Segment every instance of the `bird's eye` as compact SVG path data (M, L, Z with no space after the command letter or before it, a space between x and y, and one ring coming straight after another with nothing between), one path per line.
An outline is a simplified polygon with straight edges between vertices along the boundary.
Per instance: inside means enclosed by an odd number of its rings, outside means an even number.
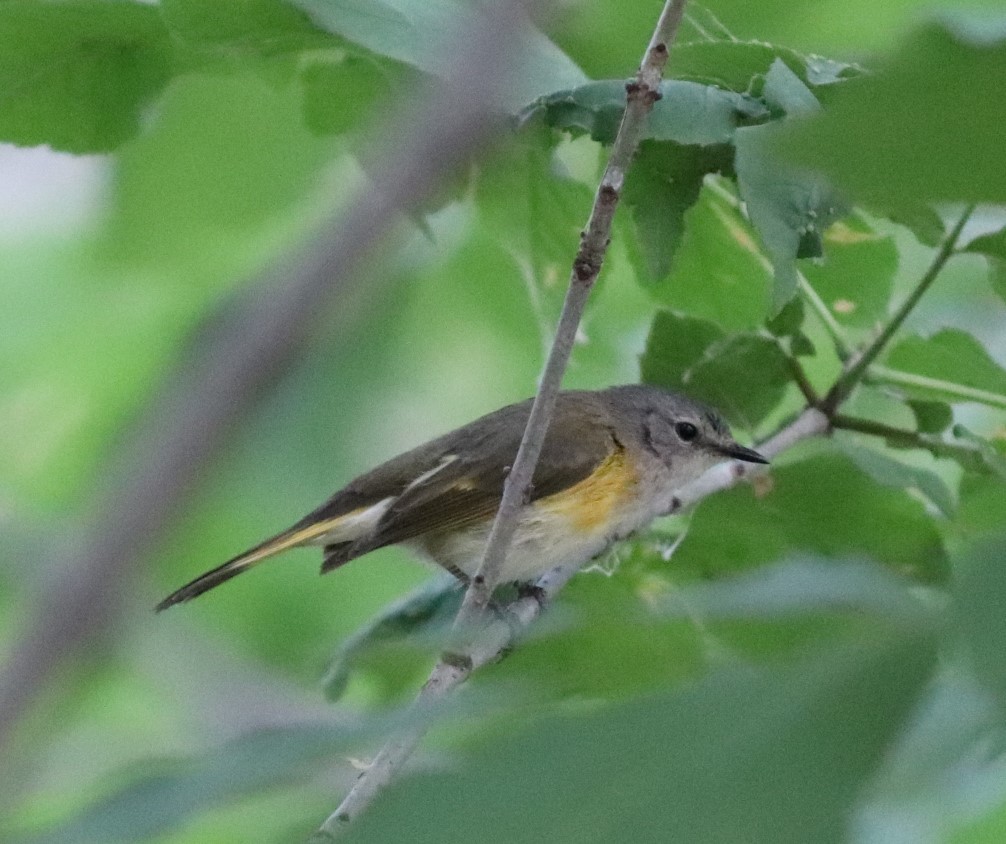
M693 441L698 435L698 429L694 424L687 422L678 422L675 426L675 430L680 439L686 442Z

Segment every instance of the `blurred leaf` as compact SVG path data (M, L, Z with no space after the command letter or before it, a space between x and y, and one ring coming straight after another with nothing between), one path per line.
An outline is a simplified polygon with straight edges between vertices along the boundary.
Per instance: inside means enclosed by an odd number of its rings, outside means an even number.
M661 97L654 105L648 119L645 138L660 141L671 141L683 145L709 146L729 142L740 122L768 116L764 105L753 98L715 87L686 81L673 80L661 82ZM626 103L625 80L610 79L587 83L573 89L556 91L534 101L521 112L521 119L526 121L540 115L549 126L575 134L587 133L594 140L607 145L614 140Z
M769 843L840 842L855 802L900 731L933 667L933 646L927 634L913 628L818 651L812 658L781 671L754 671L743 666L719 673L679 693L666 693L610 707L579 717L553 718L536 723L519 736L505 735L459 761L455 769L397 782L372 809L348 830L347 842L393 841L403 828L415 844L470 841L473 828L487 841L526 842L548 840L590 842L740 841ZM667 748L673 748L673 764L668 763Z
M950 427L953 421L953 411L950 405L944 402L920 400L910 400L905 403L910 407L915 417L917 430L922 433L940 434Z
M900 461L889 455L863 445L858 439L844 438L835 441L839 450L877 483L898 489L913 489L921 493L946 516L952 516L954 509L954 501L951 492L941 477L935 473Z
M989 265L990 283L994 291L1006 301L1006 227L994 233L981 236L973 240L965 247L966 251L984 255L988 259Z
M321 29L341 36L379 55L407 64L427 73L442 74L449 65L448 46L470 23L478 7L458 0L371 0L363 4L355 0L286 0L308 15ZM585 83L586 77L567 55L538 30L529 26L523 40L516 40L512 47L521 51L517 68L500 93L508 106L516 109L537 97L561 87L573 87Z
M907 576L926 581L943 581L947 574L947 558L934 521L926 513L923 504L903 490L881 486L843 455L825 454L773 469L766 483L734 488L703 501L693 516L688 531L674 554L672 565L710 575L762 565L796 552L812 552L828 556L862 556L878 561Z
M822 234L832 222L846 212L845 205L824 178L815 173L786 164L770 149L781 128L777 123L740 129L735 133L737 181L749 216L763 242L774 267L776 282L772 306L777 313L792 297L797 288L796 259L823 255ZM799 79L780 62L773 64L772 95L779 106L796 115L816 106L816 100Z
M954 521L954 525L966 540L972 541L984 534L1000 533L1006 523L1006 474L988 474L966 473L961 480L959 492L959 504Z
M304 96L304 120L311 131L320 134L337 134L349 131L362 123L364 117L380 104L386 102L398 77L395 69L371 56L346 52L340 56L325 55L313 58L305 63L301 72Z
M987 540L966 552L961 563L962 573L957 591L956 622L975 669L981 679L996 696L1000 706L1006 714L1006 661L1003 656L1006 651L1006 617L1002 611L1006 601L1006 567L1002 564L1006 556L1006 541L1001 532L996 538Z
M465 594L452 576L449 580L437 578L422 586L410 595L386 608L364 627L344 641L328 667L322 685L327 699L334 701L342 696L352 673L366 663L366 668L372 667L371 657L384 646L398 644L405 639L420 640L426 643L441 641L442 634L449 630ZM381 675L386 691L385 698L403 690L399 686L412 680L414 672L396 672L397 677L384 670ZM417 649L413 647L409 653L421 671L426 665L415 658Z
M881 202L895 209L932 201L1006 201L1006 172L997 163L1001 153L998 134L990 129L990 116L1006 112L1006 39L987 17L980 37L960 24L965 13L959 12L917 29L877 74L851 81L837 90L827 112L805 126L793 127L793 148L804 162L827 169L846 188L862 199Z
M662 602L660 609L666 615L674 617L698 615L705 621L738 618L785 618L793 615L820 612L868 613L890 621L918 622L926 612L924 605L911 595L909 589L916 585L873 563L852 560L840 561L807 557L755 569L724 580L689 584Z
M624 190L624 200L630 210L634 237L627 238L629 253L635 267L637 278L645 288L663 290L662 282L671 270L676 253L686 232L684 214L699 198L704 176L708 173L732 170L732 152L728 146L683 146L669 142L646 141L641 146L627 177Z
M135 842L170 832L201 813L244 795L292 782L303 781L316 773L320 764L351 749L365 737L376 733L314 725L296 725L263 730L239 737L203 755L189 758L145 763L146 771L133 773L128 784L51 831L24 839L24 844L107 844L111 842Z
M646 285L661 303L699 318L707 319L728 330L754 329L761 324L768 308L771 292L771 278L745 223L735 211L707 190L684 216L684 234L674 259L672 272L663 282L658 274L653 278L657 283ZM653 216L654 206L644 198L634 210L636 221Z
M869 209L878 216L884 217L908 229L921 244L934 248L942 242L947 231L942 219L931 206L923 203L898 202L893 207L874 201L868 204Z
M816 113L820 108L819 102L803 81L778 57L772 64L766 75L762 92L762 97L768 105L779 110L786 115L796 116Z
M1006 371L988 353L983 345L972 336L958 329L944 329L927 338L907 336L892 347L887 359L888 365L916 374L1006 396ZM911 395L925 399L933 397L946 398L943 394L921 387L905 386L905 390Z
M886 314L893 288L894 276L898 268L898 253L892 237L877 234L867 223L857 216L851 216L832 225L824 234L825 256L820 262L807 262L801 267L804 274L839 323L870 328Z
M232 74L226 77L180 76L168 89L150 129L122 151L115 184L112 215L107 225L104 242L105 254L123 262L192 262L230 248L247 251L260 246L263 225L275 221L296 202L303 202L325 160L326 147L301 125L299 100L294 92L274 90L252 74ZM244 255L239 266L243 271L249 258Z
M164 19L175 38L194 45L268 54L308 48L312 46L337 44L329 35L320 32L308 19L306 15L280 0L162 0L159 4Z
M171 71L171 46L157 6L111 0L73 0L56 3L42 3L31 0L8 0L0 5L0 87L3 91L4 106L0 113L0 139L24 146L47 144L55 149L79 153L107 152L114 149L138 131L142 114L166 82Z
M772 318L766 321L765 328L776 337L795 337L800 334L803 325L805 310L802 298L794 297Z

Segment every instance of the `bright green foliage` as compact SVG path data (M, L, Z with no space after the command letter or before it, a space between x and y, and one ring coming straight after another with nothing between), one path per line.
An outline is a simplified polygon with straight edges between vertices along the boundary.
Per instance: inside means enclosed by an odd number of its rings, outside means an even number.
M784 450L764 473L620 543L574 580L511 652L434 712L420 763L349 834L356 841L756 842L927 841L1000 842L1006 801L1003 535L1006 525L1006 216L992 205L980 206L931 287L840 408L836 431ZM384 737L418 715L403 712L448 637L462 591L388 548L319 580L317 552L301 550L156 618L149 609L166 591L292 522L362 470L534 389L597 183L659 5L647 0L579 0L535 21L511 79L496 79L503 131L497 145L459 169L390 234L352 295L334 271L332 310L315 314L311 349L266 392L197 479L163 547L112 583L125 609L56 680L4 756L4 842L267 843L305 840L348 788ZM172 371L196 372L208 338L229 330L234 310L282 291L317 224L355 201L385 147L414 131L427 93L458 53L446 46L479 5L458 0L8 0L0 5L0 141L103 157L99 162L8 148L0 169L52 187L47 204L29 191L0 207L4 283L0 333L0 652L8 654L48 586L51 562L93 528L109 465ZM951 9L922 20L916 3L713 0L691 4L639 151L626 178L609 251L574 348L565 386L584 389L640 379L683 391L722 410L740 441L757 444L785 427L870 343L915 288L966 203L1003 202L1004 26L991 13L984 24ZM90 172L90 191L48 173L70 163Z

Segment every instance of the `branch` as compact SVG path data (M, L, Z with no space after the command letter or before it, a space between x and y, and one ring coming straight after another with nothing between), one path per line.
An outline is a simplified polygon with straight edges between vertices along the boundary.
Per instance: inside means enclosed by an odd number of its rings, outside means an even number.
M202 472L247 410L303 351L317 321L337 296L346 296L351 276L404 210L416 208L435 191L446 175L460 167L489 140L498 125L494 111L515 64L514 38L526 20L521 3L500 1L488 8L447 54L457 56L438 89L419 99L414 116L404 119L397 113L380 136L389 142L386 151L368 167L373 179L370 189L346 204L346 215L325 225L309 243L263 274L229 315L224 329L191 355L145 413L131 447L125 448L100 485L105 492L88 523L95 527L76 542L66 558L54 561L55 580L41 588L41 599L19 635L0 674L0 746L9 737L14 726L62 664L70 664L118 618L138 558L148 552L197 487ZM416 128L406 135L398 131L402 125Z
M667 0L634 81L628 84L626 108L576 256L558 326L515 460L509 473L479 569L471 581L455 623L455 628L470 628L472 622L483 619L517 526L517 516L527 496L586 302L600 271L609 244L613 217L620 199L625 177L643 135L652 104L660 97L659 84L688 0ZM371 769L363 773L345 799L317 832L322 839L332 837L371 803L415 749L425 731L422 726L389 741L379 753ZM476 663L476 655L485 652L485 631L481 631L463 655L445 654L437 664L420 695L420 700L441 695L467 678ZM562 573L560 587L573 572Z
M895 447L924 449L930 452L933 456L953 459L974 471L988 471L980 448L964 443L953 443L936 436L887 425L879 422L836 414L831 421L833 428L853 431L879 437Z
M830 412L834 412L864 377L868 368L883 350L942 270L949 258L953 256L957 242L964 227L976 207L971 205L965 209L955 226L946 236L929 267L899 309L888 321L876 338L851 360L824 400L823 406Z
M864 381L919 388L942 394L952 398L979 403L994 407L1006 409L1006 395L971 387L954 382L938 379L877 365L870 368Z

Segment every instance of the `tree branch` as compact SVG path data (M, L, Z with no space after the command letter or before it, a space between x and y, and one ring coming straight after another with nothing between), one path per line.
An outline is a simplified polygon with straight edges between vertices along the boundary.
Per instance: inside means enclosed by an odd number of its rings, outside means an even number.
M940 437L906 429L899 428L875 421L835 414L831 421L833 428L853 431L879 437L896 447L921 449L929 451L936 457L952 458L973 471L988 471L980 449L970 444L948 442Z
M354 272L403 212L417 207L438 188L445 176L465 163L498 129L498 105L516 63L515 38L527 21L522 3L501 1L490 5L449 53L457 57L437 89L419 100L411 117L397 114L380 135L389 145L368 170L373 180L370 188L346 205L346 215L323 226L315 237L292 256L265 272L231 313L223 330L188 360L148 409L134 439L108 470L102 485L105 492L88 523L95 527L76 542L66 559L55 561L56 577L41 590L42 596L0 671L0 746L61 664L70 663L115 622L133 571L196 488L202 471L251 404L288 368L304 348L316 322L337 295L344 295ZM405 135L399 130L402 125L416 127Z
M933 378L886 367L874 364L863 380L868 383L878 383L919 388L942 394L950 398L979 403L994 407L1006 409L1006 395L970 387L954 382Z
M902 305L888 321L876 338L850 360L845 370L825 398L823 406L829 412L834 412L863 378L868 368L883 350L925 293L939 275L947 261L954 255L957 242L964 227L974 211L975 206L971 205L966 208L953 228L944 239L932 262Z
M610 240L612 223L626 175L645 130L646 122L654 102L660 97L659 87L670 49L677 33L687 0L667 0L634 81L628 85L626 106L573 266L558 326L513 466L508 474L500 504L489 535L482 561L467 591L454 626L467 629L475 620L482 621L517 526L517 517L527 495L587 299L600 272ZM329 838L364 810L388 783L415 748L425 731L421 727L389 741L378 755L372 768L363 773L345 799L318 831L318 836ZM442 694L465 679L475 666L475 654L484 652L482 630L461 659L455 654L445 655L434 669L419 698ZM571 572L564 574L560 585L570 576Z

